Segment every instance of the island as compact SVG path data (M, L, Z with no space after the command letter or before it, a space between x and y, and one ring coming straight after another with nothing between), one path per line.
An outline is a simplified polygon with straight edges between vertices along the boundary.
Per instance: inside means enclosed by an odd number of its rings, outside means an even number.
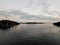
M56 22L54 23L52 24L54 25L60 27L60 22Z
M19 23L14 21L8 20L0 20L0 29L8 29L14 26L21 24L45 24L42 22L19 22Z
M45 24L42 22L21 22L23 23L19 23L22 24Z
M17 25L21 23L14 22L16 21L6 20L0 20L0 29L8 29L9 28Z

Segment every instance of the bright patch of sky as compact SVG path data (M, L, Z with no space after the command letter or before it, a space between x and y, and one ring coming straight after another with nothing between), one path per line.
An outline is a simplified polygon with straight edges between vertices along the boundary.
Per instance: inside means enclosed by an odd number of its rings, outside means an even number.
M15 11L15 10L19 10L22 11L23 13L27 13L28 16L26 16L24 17L19 14L20 15L20 19L21 17L25 19L29 19L27 17L30 16L31 19L35 19L36 17L35 16L40 17L38 19L41 18L41 14L43 18L44 16L47 17L46 21L49 18L52 20L51 18L58 20L57 19L60 19L60 0L0 0L0 12L1 12L1 10L4 10L5 11L5 10L14 10ZM14 15L14 14L11 14L11 15ZM19 15L17 14L16 16L18 17L17 15ZM4 13L5 15L7 15ZM10 14L10 11L9 14ZM25 15L26 15L26 14ZM30 16L31 15L31 16ZM34 16L34 17L33 16ZM32 18L31 18L32 17ZM44 19L45 19L45 18Z

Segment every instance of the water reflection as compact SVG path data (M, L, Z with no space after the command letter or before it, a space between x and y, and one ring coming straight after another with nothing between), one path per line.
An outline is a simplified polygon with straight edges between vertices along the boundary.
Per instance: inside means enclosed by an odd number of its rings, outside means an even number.
M23 24L19 25L15 27L8 29L10 30L4 31L0 30L0 45L60 45L60 28L55 26L52 24Z

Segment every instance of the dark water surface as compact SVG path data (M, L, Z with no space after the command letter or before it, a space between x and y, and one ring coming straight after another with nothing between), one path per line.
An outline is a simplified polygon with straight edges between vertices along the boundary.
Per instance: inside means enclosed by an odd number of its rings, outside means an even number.
M0 45L60 45L60 27L55 26L52 24L20 24L20 25L13 27L7 30L0 30Z

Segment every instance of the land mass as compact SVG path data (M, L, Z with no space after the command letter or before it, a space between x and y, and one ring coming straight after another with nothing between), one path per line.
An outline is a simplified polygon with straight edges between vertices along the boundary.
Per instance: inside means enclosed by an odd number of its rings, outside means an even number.
M54 23L52 24L54 25L60 27L60 22L56 22Z
M22 24L45 24L42 22L21 22L23 23L19 23Z
M14 21L8 20L0 20L0 29L7 29L20 24L45 24L42 22L24 22L20 23L22 22L19 23Z
M21 24L16 22L15 21L7 20L6 20L0 20L0 29L7 29L16 25Z

